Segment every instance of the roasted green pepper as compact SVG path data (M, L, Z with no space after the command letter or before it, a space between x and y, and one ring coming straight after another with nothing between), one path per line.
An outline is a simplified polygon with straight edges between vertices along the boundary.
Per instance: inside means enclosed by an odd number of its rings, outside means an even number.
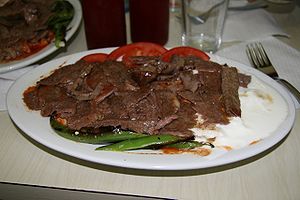
M205 145L207 145L213 148L214 146L210 143L205 142L191 141L181 141L181 142L165 145L164 147L168 148L185 149L193 149L197 147L201 147Z
M99 134L94 134L84 133L77 131L72 130L67 127L56 120L55 117L51 116L50 119L50 123L51 127L55 130L56 133L63 137L77 142L95 144L108 143L117 142L121 141L135 138L139 138L147 136L146 134L137 133L128 131L115 131Z
M63 137L77 142L93 144L102 144L113 143L107 145L96 148L96 150L115 151L124 151L140 149L147 148L159 148L164 147L168 148L185 149L191 149L205 145L212 145L209 143L203 143L189 140L185 140L177 136L167 134L155 135L150 135L126 131L119 130L110 132L106 132L101 134L93 134L86 132L75 131L70 129L66 126L61 123L52 115L50 118L50 124L57 134Z
M55 45L57 48L64 47L65 45L65 37L68 25L72 21L74 14L74 9L71 3L67 1L63 0L59 0L54 3L52 10L53 14L49 19L48 18L47 24L50 29L55 33Z
M116 143L109 145L96 148L96 150L116 151L123 151L139 149L148 148L154 146L160 146L168 144L177 142L182 140L182 138L172 135L164 134L160 134L162 135L147 135L149 136L134 139L130 139Z

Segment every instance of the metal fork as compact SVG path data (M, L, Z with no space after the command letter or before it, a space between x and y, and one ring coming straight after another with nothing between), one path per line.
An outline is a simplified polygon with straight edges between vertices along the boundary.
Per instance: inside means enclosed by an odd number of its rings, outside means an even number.
M246 48L246 52L249 59L251 61L255 68L262 72L266 74L287 88L294 96L298 102L299 104L300 102L300 94L298 90L292 85L287 81L279 77L278 74L269 59L261 43L259 42L257 43L252 43L247 45Z

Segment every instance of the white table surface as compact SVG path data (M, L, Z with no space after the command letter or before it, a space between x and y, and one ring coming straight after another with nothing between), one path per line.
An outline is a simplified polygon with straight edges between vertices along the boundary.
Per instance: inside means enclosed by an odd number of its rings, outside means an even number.
M6 111L0 112L0 181L0 199L4 198L1 194L22 199L22 193L10 193L7 188L9 186L17 184L69 189L84 191L102 192L139 195L180 199L228 199L232 200L249 199L300 199L300 110L297 109L295 125L286 139L266 152L244 161L224 166L208 169L184 171L151 171L120 168L91 163L67 156L42 146L29 138L13 124ZM291 39L282 39L287 43L299 50L300 46L300 10L298 6L292 13L286 14L272 13L285 31L291 35ZM84 27L81 26L77 35L69 46L67 51L46 59L50 59L85 50L86 46ZM36 199L38 187L30 187L31 199ZM123 199L123 195L111 197L107 196L103 199ZM177 43L170 40L168 44ZM17 185L14 191L24 191L17 189ZM91 193L96 197L98 193ZM62 195L68 193L62 191ZM49 195L46 199L51 199ZM42 193L45 195L50 193ZM127 196L125 199L131 198Z

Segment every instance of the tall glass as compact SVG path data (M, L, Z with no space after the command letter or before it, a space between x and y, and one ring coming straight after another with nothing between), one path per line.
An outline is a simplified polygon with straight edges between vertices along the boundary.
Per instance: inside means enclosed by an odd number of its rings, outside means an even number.
M124 45L126 44L126 30L124 4L124 0L83 0L82 3L86 37L88 49L91 49L107 47L112 47Z
M182 0L182 18L183 30L182 41L183 45L190 46L197 48L204 51L212 53L218 50L221 44L222 40L222 34L229 0Z
M152 42L157 43L162 45L166 44L168 40L169 26L169 0L129 0L130 18L131 41L136 42Z

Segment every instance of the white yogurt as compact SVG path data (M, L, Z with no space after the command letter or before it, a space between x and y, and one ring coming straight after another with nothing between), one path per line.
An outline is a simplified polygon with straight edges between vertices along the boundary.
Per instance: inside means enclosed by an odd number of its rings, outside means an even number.
M215 138L213 144L217 147L228 149L236 149L244 147L260 140L272 134L287 116L288 112L287 104L281 96L272 88L263 83L255 77L252 77L251 83L248 86L248 88L239 88L239 94L241 105L241 112L242 110L241 118L237 117L230 118L230 123L226 125L217 124L215 130L204 130L197 128L192 129L195 135L195 139L198 141L205 141L209 138Z

